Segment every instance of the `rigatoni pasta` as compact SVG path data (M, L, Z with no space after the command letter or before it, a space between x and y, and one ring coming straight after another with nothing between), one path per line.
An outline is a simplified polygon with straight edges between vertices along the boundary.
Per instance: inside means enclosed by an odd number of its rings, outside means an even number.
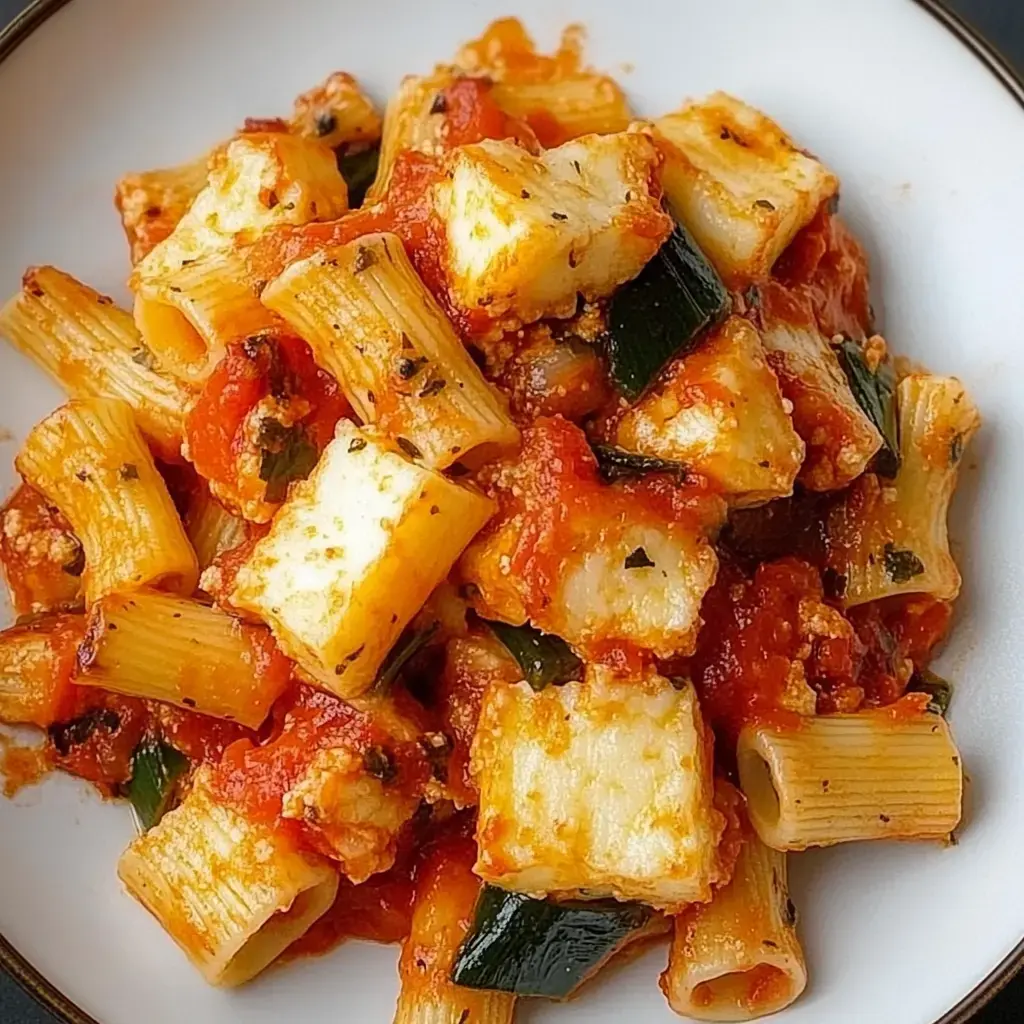
M859 840L947 840L961 822L965 774L948 722L953 687L932 669L961 585L945 517L979 415L962 384L899 361L874 321L867 254L839 215L839 179L765 114L721 92L650 121L635 121L620 83L583 63L578 26L541 54L516 19L500 19L442 64L403 79L381 118L367 91L341 70L297 98L291 118L252 118L199 161L121 178L115 200L131 249L132 315L55 267L33 267L0 314L0 331L63 386L72 400L29 432L15 463L23 481L0 511L0 562L19 622L0 632L0 721L44 731L38 748L20 754L0 735L8 791L54 766L130 802L140 834L120 859L119 876L212 985L242 985L283 954L321 953L351 937L402 943L395 1024L511 1024L517 998L567 999L616 960L674 932L662 988L672 1010L694 1020L750 1020L789 1007L809 981L787 886L788 858L809 847ZM741 794L714 771L738 772Z
M751 828L740 805L741 827L739 852L729 882L717 890L709 903L692 905L674 919L674 934L667 968L660 983L672 1008L680 1015L702 1021L746 1021L773 1014L794 1002L806 987L807 973L800 941L796 933L796 912L789 895L786 854L766 846Z
M210 983L230 988L242 984L262 971L330 907L338 887L338 876L325 860L300 850L273 829L251 822L215 800L201 775L183 804L147 833L135 839L119 860L118 873L127 890L155 916Z
M429 467L442 470L457 461L473 463L514 446L519 436L503 400L478 370L444 313L417 276L396 235L372 234L295 264L263 292L263 302L287 320L297 332L310 343L319 362L337 376L354 408L364 422L375 424L388 435L411 445Z
M228 614L195 601L147 590L105 596L91 606L85 639L79 649L75 682L80 686L91 686L122 694L166 702L257 729L262 724L291 674L285 663L276 666L273 646L262 627L247 626Z
M69 520L84 549L85 561L83 579L87 603L91 604L109 594L153 585L184 594L193 591L199 574L196 558L165 484L136 425L130 406L116 399L73 400L38 425L28 437L16 460L18 470L32 486L46 495Z
M118 398L130 404L141 430L163 458L180 459L183 417L192 395L187 386L163 371L156 356L143 342L129 314L115 306L112 300L53 267L34 267L25 272L21 291L0 310L0 333L48 372L72 398Z
M741 784L749 805L750 818L762 841L778 850L798 850L856 840L948 837L961 819L963 775L959 754L944 718L918 708L906 713L879 711L816 717L791 728L767 725L749 725L741 734L736 752Z

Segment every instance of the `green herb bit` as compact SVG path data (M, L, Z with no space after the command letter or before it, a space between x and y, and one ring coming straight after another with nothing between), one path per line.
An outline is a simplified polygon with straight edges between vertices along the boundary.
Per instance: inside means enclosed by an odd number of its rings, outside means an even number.
M553 634L545 634L529 625L515 626L492 620L489 625L499 640L515 658L523 672L526 680L533 689L538 692L550 685L558 685L581 678L583 666L581 661L565 641Z

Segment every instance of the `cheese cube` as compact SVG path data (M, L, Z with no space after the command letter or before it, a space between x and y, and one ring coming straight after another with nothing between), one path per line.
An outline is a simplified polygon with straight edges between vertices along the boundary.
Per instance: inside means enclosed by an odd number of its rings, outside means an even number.
M677 688L652 671L642 678L622 679L600 666L590 666L585 680L534 692L527 683L492 686L485 695L472 751L471 769L479 787L478 856L475 871L487 882L533 895L604 897L641 901L675 912L688 903L708 900L721 873L717 848L726 821L713 805L712 749L692 686Z
M768 275L772 265L800 229L810 221L821 204L837 192L839 183L835 175L817 160L797 147L777 124L757 110L720 91L701 102L694 102L655 121L655 137L665 156L663 186L673 215L688 228L731 287Z
M622 417L616 429L616 443L627 450L679 462L713 481L734 506L754 505L791 494L806 448L794 429L776 378L768 364L756 329L744 317L732 316L695 351L677 361L651 391Z
M341 697L352 697L368 690L392 645L494 509L490 500L410 460L381 438L342 420L312 475L296 487L238 575L229 602L266 620L285 653L297 661L313 680Z
M669 235L672 221L661 209L660 192L653 178L660 159L650 137L639 132L623 132L610 135L588 135L536 156L510 142L489 140L456 149L448 158L446 179L435 189L435 206L444 221L448 245L448 284L451 297L460 307L487 316L493 337L544 317L569 317L575 312L579 293L589 300L608 296L619 285L635 277Z

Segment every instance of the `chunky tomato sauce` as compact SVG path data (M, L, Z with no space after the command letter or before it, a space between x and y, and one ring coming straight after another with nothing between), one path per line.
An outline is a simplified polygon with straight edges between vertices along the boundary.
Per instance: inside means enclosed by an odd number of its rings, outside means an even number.
M377 751L389 764L387 783L403 793L419 793L432 772L424 750L417 739L397 740L383 722L390 717L391 709L413 722L422 721L422 710L408 694L397 690L386 714L377 714L370 703L361 710L325 692L303 684L295 684L273 709L269 740L261 746L247 739L230 746L213 774L213 792L243 814L289 833L301 844L317 849L320 843L315 826L282 816L283 797L307 774L320 751L342 747L367 760Z
M21 485L0 511L0 567L8 584L15 613L23 615L73 606L81 597L81 577L85 567L84 553L66 518L38 492L26 485Z
M867 256L862 247L840 218L831 212L826 205L821 208L811 222L799 232L773 267L773 277L809 299L822 332L827 338L840 334L860 339L871 333L873 317L870 304Z
M245 470L244 456L261 453L260 425L249 426L247 420L261 402L269 401L267 420L272 418L278 425L277 433L301 431L302 437L319 452L331 438L337 421L352 412L336 380L315 363L308 345L296 337L268 337L252 338L232 345L212 373L186 420L186 435L190 457L201 476L243 497L262 497L268 485ZM265 431L267 446L284 443L281 438Z

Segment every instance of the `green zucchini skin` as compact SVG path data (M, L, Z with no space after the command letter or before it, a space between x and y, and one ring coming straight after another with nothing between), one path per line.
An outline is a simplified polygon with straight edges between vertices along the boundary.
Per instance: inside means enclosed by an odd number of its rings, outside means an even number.
M582 662L565 641L553 634L546 634L527 624L516 626L490 620L488 624L499 640L517 661L524 674L524 678L535 691L541 691L549 685L560 685L566 682L581 679L583 670Z
M674 356L684 354L694 347L701 333L724 317L731 305L730 296L720 277L684 227L678 224L671 236L635 279L618 290L609 304L607 332L602 340L612 378L627 399L636 400Z
M171 805L179 778L187 772L190 766L189 760L176 749L158 740L146 738L135 749L132 759L132 776L121 792L131 803L137 825L141 832L147 831L159 822Z
M907 688L907 692L919 692L926 693L930 696L929 710L943 717L947 716L953 693L953 687L951 683L928 669L916 669L913 674Z
M473 924L457 954L450 974L453 982L464 987L502 991L519 995L559 999L567 997L625 944L634 933L648 922L654 912L646 905L611 900L554 902L486 886L478 899Z
M869 369L861 348L855 341L847 338L840 343L835 350L857 403L882 435L883 445L875 457L873 469L881 475L892 478L898 474L901 460L899 446L895 372L890 365L882 364L874 373Z
M689 472L688 467L681 463L632 452L612 445L592 444L592 449L596 458L600 475L608 484L622 479L631 479L655 473L664 473L673 476L681 483L685 482Z

